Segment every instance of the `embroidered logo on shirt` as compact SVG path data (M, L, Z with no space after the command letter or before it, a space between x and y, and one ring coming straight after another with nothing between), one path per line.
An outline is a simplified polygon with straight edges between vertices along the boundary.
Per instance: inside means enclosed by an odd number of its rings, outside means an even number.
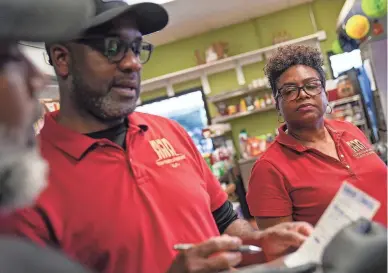
M158 139L149 141L150 144L152 148L158 157L158 159L155 163L159 166L163 166L169 163L172 167L177 168L180 164L179 162L185 159L187 155L178 154L168 140L164 138L160 139Z
M353 153L353 156L357 158L361 158L369 155L374 153L374 151L370 148L363 144L360 140L356 139L346 142L348 146L352 149Z

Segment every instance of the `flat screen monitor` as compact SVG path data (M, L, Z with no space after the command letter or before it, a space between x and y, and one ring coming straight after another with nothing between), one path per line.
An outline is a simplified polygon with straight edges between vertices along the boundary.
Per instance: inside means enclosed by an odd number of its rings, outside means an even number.
M347 52L339 54L334 54L331 52L328 53L329 63L333 78L337 78L343 73L353 68L358 68L362 67L363 63L363 62L360 49L357 49L350 52Z
M187 92L171 97L165 97L144 103L136 108L136 111L146 113L152 114L168 118L177 121L189 134L197 147L202 154L213 152L213 142L209 139L205 139L202 134L202 130L208 126L209 120L209 116L203 90L196 90Z

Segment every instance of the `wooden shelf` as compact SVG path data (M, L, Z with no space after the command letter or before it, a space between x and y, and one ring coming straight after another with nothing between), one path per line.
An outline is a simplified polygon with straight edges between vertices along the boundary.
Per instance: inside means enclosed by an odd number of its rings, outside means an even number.
M247 158L245 159L240 159L238 162L240 165L243 164L255 162L256 160L260 158L261 155L259 155L259 156Z
M258 114L257 113L270 111L276 109L275 105L271 106L270 106L263 108L257 109L249 111L237 113L232 115L224 116L217 117L212 119L212 123L214 124L217 123L221 123L235 119L241 118L247 116L254 114Z
M229 133L233 131L230 130L228 131L226 131L222 133L217 134L213 134L208 137L209 138L215 138L227 135Z
M359 96L361 95L355 95L350 97L349 97L333 101L330 102L331 107L333 107L344 104L353 102L358 101L359 101L361 97Z
M208 102L216 103L217 102L223 101L228 99L237 97L250 94L252 93L261 91L266 90L270 90L270 87L266 86L262 87L253 89L245 88L233 91L229 91L213 96L211 96L207 98Z
M293 44L313 44L319 46L319 42L326 39L326 31L320 31L313 34L274 45L256 50L233 56L209 63L190 68L164 75L143 81L141 85L141 92L147 92L162 88L167 88L167 92L170 96L174 95L173 85L179 83L197 79L201 79L202 86L206 94L211 92L209 83L208 82L208 75L214 74L229 70L235 69L238 82L241 86L246 84L242 67L251 64L260 62L264 60L264 57L270 56L274 50L281 46Z
M361 126L366 125L366 120L362 119L361 120L353 121L352 123L356 126Z

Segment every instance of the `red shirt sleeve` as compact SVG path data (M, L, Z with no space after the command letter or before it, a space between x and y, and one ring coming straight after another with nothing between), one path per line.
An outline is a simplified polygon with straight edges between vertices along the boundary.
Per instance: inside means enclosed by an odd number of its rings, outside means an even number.
M13 235L26 238L38 244L43 246L55 243L51 241L49 230L45 222L44 218L40 212L38 208L29 208L10 213L12 214L2 215L0 218L0 234L7 235Z
M202 171L202 174L204 181L206 184L207 193L209 194L211 203L211 211L213 212L222 206L227 200L228 196L222 188L220 183L216 177L214 176L202 155L198 150L192 139L188 134L184 128L177 123L176 122L176 126L184 137L191 149L193 156L196 160Z
M247 197L247 201L251 214L258 217L282 217L292 215L292 203L285 185L285 178L276 168L273 164L265 160L258 160L253 167L249 183Z

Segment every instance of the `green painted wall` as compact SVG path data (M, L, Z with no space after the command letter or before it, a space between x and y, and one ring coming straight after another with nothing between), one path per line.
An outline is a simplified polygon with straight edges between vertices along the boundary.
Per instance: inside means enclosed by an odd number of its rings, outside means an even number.
M345 0L316 0L311 4L305 4L289 9L216 30L175 42L157 47L150 61L145 65L142 76L143 80L196 66L194 53L196 49L203 51L214 42L221 41L229 43L229 56L240 54L249 51L272 45L273 35L285 31L294 39L315 33L309 14L309 5L311 6L315 16L318 29L326 31L328 39L320 44L323 52L329 51L333 41L336 37L335 30L337 18ZM276 111L270 111L231 121L233 129L233 135L236 141L240 130L244 128L252 135L257 135L274 132L277 125L277 118ZM211 95L226 91L233 90L239 87L234 70L209 76L209 81L212 91ZM247 83L264 76L263 70L264 62L244 67L244 72ZM179 84L174 86L175 93L202 85L198 79L188 82ZM142 101L165 95L167 90L161 89L154 92L148 92L141 95ZM211 116L215 116L216 110L213 105L209 105Z

